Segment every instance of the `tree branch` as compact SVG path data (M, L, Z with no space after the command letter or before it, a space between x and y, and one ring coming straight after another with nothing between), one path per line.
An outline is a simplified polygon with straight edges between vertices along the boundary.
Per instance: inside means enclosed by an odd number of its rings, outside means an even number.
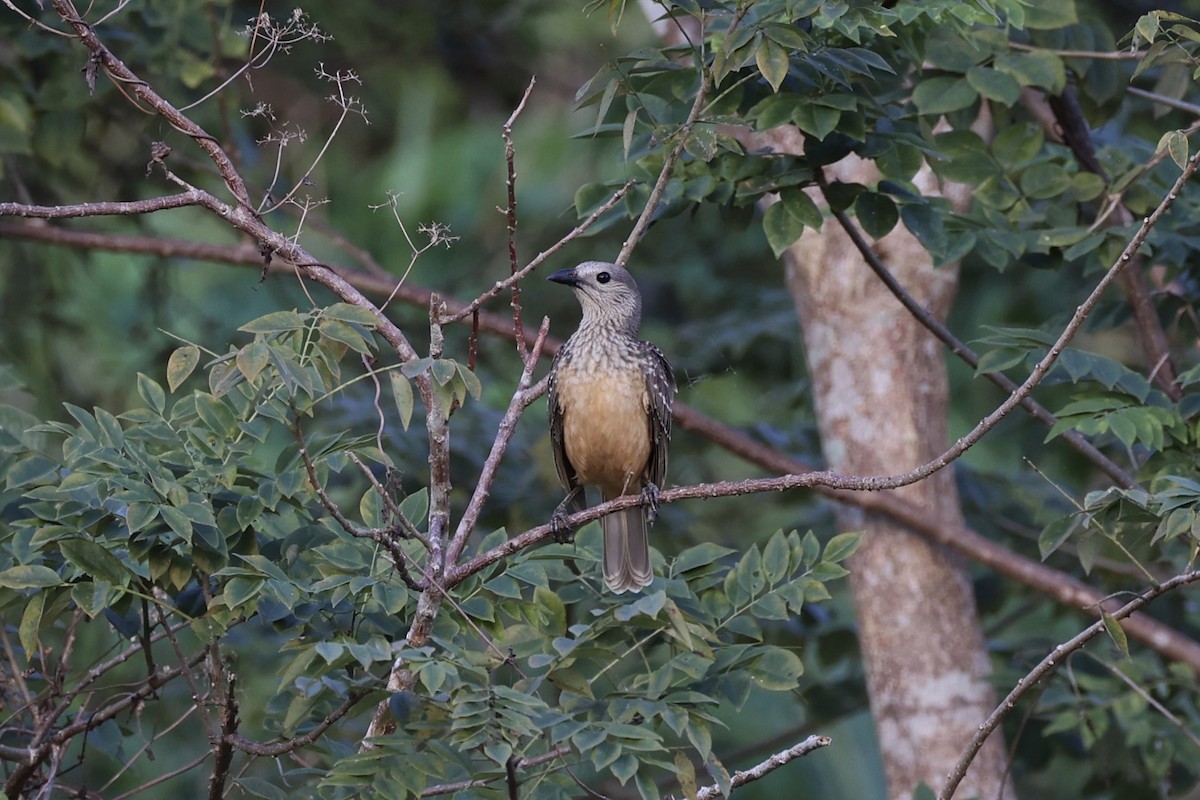
M351 711L356 704L370 694L368 690L351 690L341 704L305 734L280 742L262 743L251 740L238 733L227 734L223 739L237 749L252 755L264 757L277 757L313 743L332 725Z
M518 222L516 192L515 147L512 137L512 128L516 120L523 110L536 82L536 77L532 77L520 101L501 129L505 148L507 205L504 211L507 222L508 248L511 276L515 276L519 269L516 234ZM519 279L512 282L512 297L511 302L514 337L517 350L523 361L528 358L528 351L524 334Z
M775 754L750 769L733 773L730 784L733 790L761 778L792 761L831 744L832 740L826 736L813 735L785 750ZM713 785L697 791L696 800L709 800L723 796L719 786Z
M1005 698L979 727L947 778L946 782L938 796L938 800L951 800L974 758L983 744L1021 697L1044 677L1053 672L1067 655L1082 648L1086 643L1104 630L1111 620L1118 621L1125 618L1155 598L1174 589L1200 580L1200 571L1191 571L1177 576L1159 585L1149 589L1104 619L1093 624L1071 639L1058 646L1018 682Z
M82 19L70 0L52 0L53 8L59 16L73 28L77 36L98 61L108 75L120 89L123 84L130 87L134 95L166 120L172 127L190 137L208 154L236 201L248 211L252 208L247 189L244 182L233 163L222 149L216 139L159 95L151 86L136 75L99 40L91 24Z
M32 205L20 203L0 203L0 217L9 216L46 219L117 215L140 215L170 209L201 205L200 192L188 190L177 194L134 201L112 201L50 206Z

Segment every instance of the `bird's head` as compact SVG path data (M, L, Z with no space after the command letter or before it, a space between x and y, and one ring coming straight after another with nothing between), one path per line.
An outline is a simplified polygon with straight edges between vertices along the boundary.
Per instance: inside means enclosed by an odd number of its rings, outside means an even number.
M623 267L611 263L588 261L571 268L560 270L548 276L549 280L569 286L573 289L583 311L582 325L597 324L614 325L632 335L636 334L641 318L641 296L633 276Z

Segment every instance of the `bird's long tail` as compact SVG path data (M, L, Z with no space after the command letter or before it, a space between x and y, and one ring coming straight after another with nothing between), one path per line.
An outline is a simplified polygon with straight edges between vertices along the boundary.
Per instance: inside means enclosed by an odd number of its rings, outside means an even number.
M637 591L651 583L654 577L650 561L645 513L643 508L636 506L609 514L602 519L604 547L603 566L605 585L614 593Z

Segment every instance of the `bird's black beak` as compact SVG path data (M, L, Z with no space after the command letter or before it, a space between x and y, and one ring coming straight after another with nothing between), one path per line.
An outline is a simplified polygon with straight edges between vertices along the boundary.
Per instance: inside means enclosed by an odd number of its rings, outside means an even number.
M580 281L574 268L567 268L555 272L547 277L547 280L574 287L579 285Z

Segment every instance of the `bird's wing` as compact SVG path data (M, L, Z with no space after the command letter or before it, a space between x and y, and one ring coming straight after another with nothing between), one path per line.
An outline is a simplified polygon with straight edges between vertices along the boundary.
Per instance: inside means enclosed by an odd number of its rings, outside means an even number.
M646 478L661 489L666 476L668 460L668 446L671 434L672 420L671 410L676 392L676 386L671 366L659 348L647 342L641 342L649 363L654 365L648 372L650 452Z
M552 450L560 483L566 490L572 490L579 485L576 473L567 456L564 442L563 419L563 410L558 401L556 381L557 370L562 351L555 358L551 368L547 391L549 425Z

